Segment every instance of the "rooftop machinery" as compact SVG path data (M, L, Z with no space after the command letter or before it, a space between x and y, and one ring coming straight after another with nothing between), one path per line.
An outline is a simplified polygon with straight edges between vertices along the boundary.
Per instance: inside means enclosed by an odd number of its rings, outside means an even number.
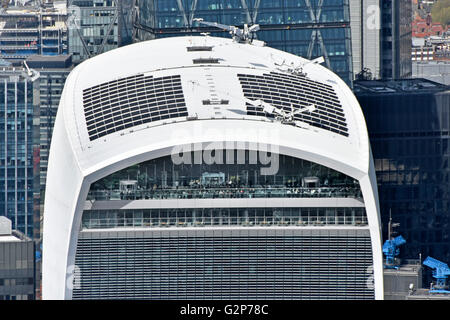
M450 274L450 270L449 266L445 263L431 257L427 257L422 264L429 267L433 270L433 276L436 280L436 284L432 284L431 293L450 293L446 284L447 278Z

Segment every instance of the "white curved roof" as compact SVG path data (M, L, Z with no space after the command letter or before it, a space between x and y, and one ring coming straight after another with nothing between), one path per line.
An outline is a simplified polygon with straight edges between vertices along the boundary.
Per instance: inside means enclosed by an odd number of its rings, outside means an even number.
M322 102L324 113L314 112L312 122L302 118L306 123L317 123L308 129L294 128L298 138L331 139L337 147L336 151L356 155L360 167L368 168L368 137L364 119L358 103L348 86L336 75L326 68L302 58L273 48L237 43L230 39L210 37L195 37L187 36L146 41L120 48L90 59L75 68L67 80L63 97L64 118L73 149L78 155L82 167L87 168L95 164L96 155L106 153L114 146L122 144L129 146L133 139L139 138L136 131L160 128L163 123L184 122L190 117L195 117L199 120L214 119L273 121L260 112L257 117L248 111L244 96L276 104L275 100L267 100L266 91L274 98L292 105L293 100L298 100L297 108L309 104L313 98L317 108ZM106 113L114 109L114 97L121 95L120 108L124 109L124 99L132 104L136 93L143 95L150 93L144 84L137 90L133 90L145 79L151 79L156 91L160 90L158 79L165 81L172 95L179 93L180 83L184 101L177 100L179 106L186 105L175 118L126 124L128 128L116 124L111 117L103 119ZM92 108L96 114L88 131L86 120L94 118L87 111L91 96L97 99ZM286 70L288 66L302 66L306 77L297 76ZM212 47L212 51L188 51L187 47ZM111 128L110 133L95 134L100 125ZM282 101L289 93L291 100ZM334 97L334 101L327 101L330 94ZM109 104L108 111L99 109ZM211 59L217 59L217 63L211 63ZM295 90L288 93L282 89ZM301 102L305 96L310 99ZM248 89L245 93L242 86Z
M308 160L334 169L359 180L368 217L374 258L374 271L376 298L383 298L383 283L380 221L375 174L364 117L357 101L350 89L338 76L322 66L310 63L304 66L307 77L293 74L285 70L285 66L305 64L308 60L274 49L247 44L238 44L229 39L206 37L178 37L142 42L108 52L86 61L73 70L66 81L54 127L50 152L45 199L43 255L43 294L45 299L71 298L72 288L66 284L74 270L76 246L86 199L90 184L112 173L141 162L180 152L179 147L192 146L191 151L204 150L216 143L226 142L217 148L240 148L251 150L268 151ZM261 110L250 109L244 97L254 101L259 98L275 106L299 107L314 103L318 112L301 114L300 120L314 125L299 127L268 119ZM211 46L213 51L187 51L191 46ZM217 63L208 62L196 64L194 59L218 59ZM160 115L171 113L174 117L161 120ZM337 126L337 132L330 130Z

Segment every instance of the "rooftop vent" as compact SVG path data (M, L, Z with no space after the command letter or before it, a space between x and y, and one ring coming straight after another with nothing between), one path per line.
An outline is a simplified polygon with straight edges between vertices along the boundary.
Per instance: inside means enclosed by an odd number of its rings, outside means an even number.
M202 51L212 51L213 46L190 46L192 47L187 47L187 51L189 52Z
M219 63L219 59L217 58L200 58L196 59L193 59L193 63L196 64L217 64Z
M223 100L225 99L219 100L211 100L207 99L209 100L204 100L202 101L203 105L227 105L229 104L229 100Z

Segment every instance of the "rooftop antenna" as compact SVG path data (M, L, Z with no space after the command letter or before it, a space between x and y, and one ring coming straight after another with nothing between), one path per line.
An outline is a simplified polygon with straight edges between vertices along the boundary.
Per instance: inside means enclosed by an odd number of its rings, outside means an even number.
M400 223L392 223L391 208L389 214L390 216L388 226L388 238L383 245L382 250L385 256L385 263L384 267L387 269L399 269L396 257L400 254L400 246L406 243L406 240L400 235L394 238L393 239L394 232L393 228L400 226Z
M219 28L228 31L232 36L234 41L240 43L251 43L253 40L252 34L260 30L260 27L257 23L249 27L248 24L244 24L244 28L243 29L233 26L221 24L216 22L212 22L204 21L203 18L195 18L192 20L202 24Z
M282 63L279 63L275 62L274 65L279 66L279 70L286 71L293 74L302 76L306 76L307 74L303 71L305 66L307 66L311 64L321 64L325 62L324 57L321 56L312 60L307 61L307 62L296 65L292 61L290 65L286 63L286 59L285 61L284 59Z
M262 107L264 113L275 116L276 120L284 124L289 124L305 128L309 127L307 124L301 121L295 120L295 115L305 112L314 112L316 109L316 105L312 104L306 107L302 108L295 109L291 103L291 111L287 112L284 110L276 107L262 100L252 100L245 98L246 102L254 106Z
M40 77L40 73L35 71L35 70L32 71L29 67L26 61L24 59L23 63L27 70L27 75L31 78L29 79L33 82L39 78Z

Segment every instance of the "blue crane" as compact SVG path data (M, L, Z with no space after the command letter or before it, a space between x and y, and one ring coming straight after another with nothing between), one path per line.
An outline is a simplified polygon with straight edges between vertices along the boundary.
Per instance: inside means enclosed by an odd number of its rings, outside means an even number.
M447 288L446 283L447 278L450 274L450 269L448 265L438 260L431 257L427 257L422 264L429 267L433 270L433 276L436 280L437 283L433 286L430 292L435 293L450 293L450 291L445 289Z
M395 261L395 257L399 255L400 251L399 247L407 242L406 241L401 235L393 239L387 240L385 242L382 249L384 254L386 258L385 264L385 268L395 269L399 269Z

